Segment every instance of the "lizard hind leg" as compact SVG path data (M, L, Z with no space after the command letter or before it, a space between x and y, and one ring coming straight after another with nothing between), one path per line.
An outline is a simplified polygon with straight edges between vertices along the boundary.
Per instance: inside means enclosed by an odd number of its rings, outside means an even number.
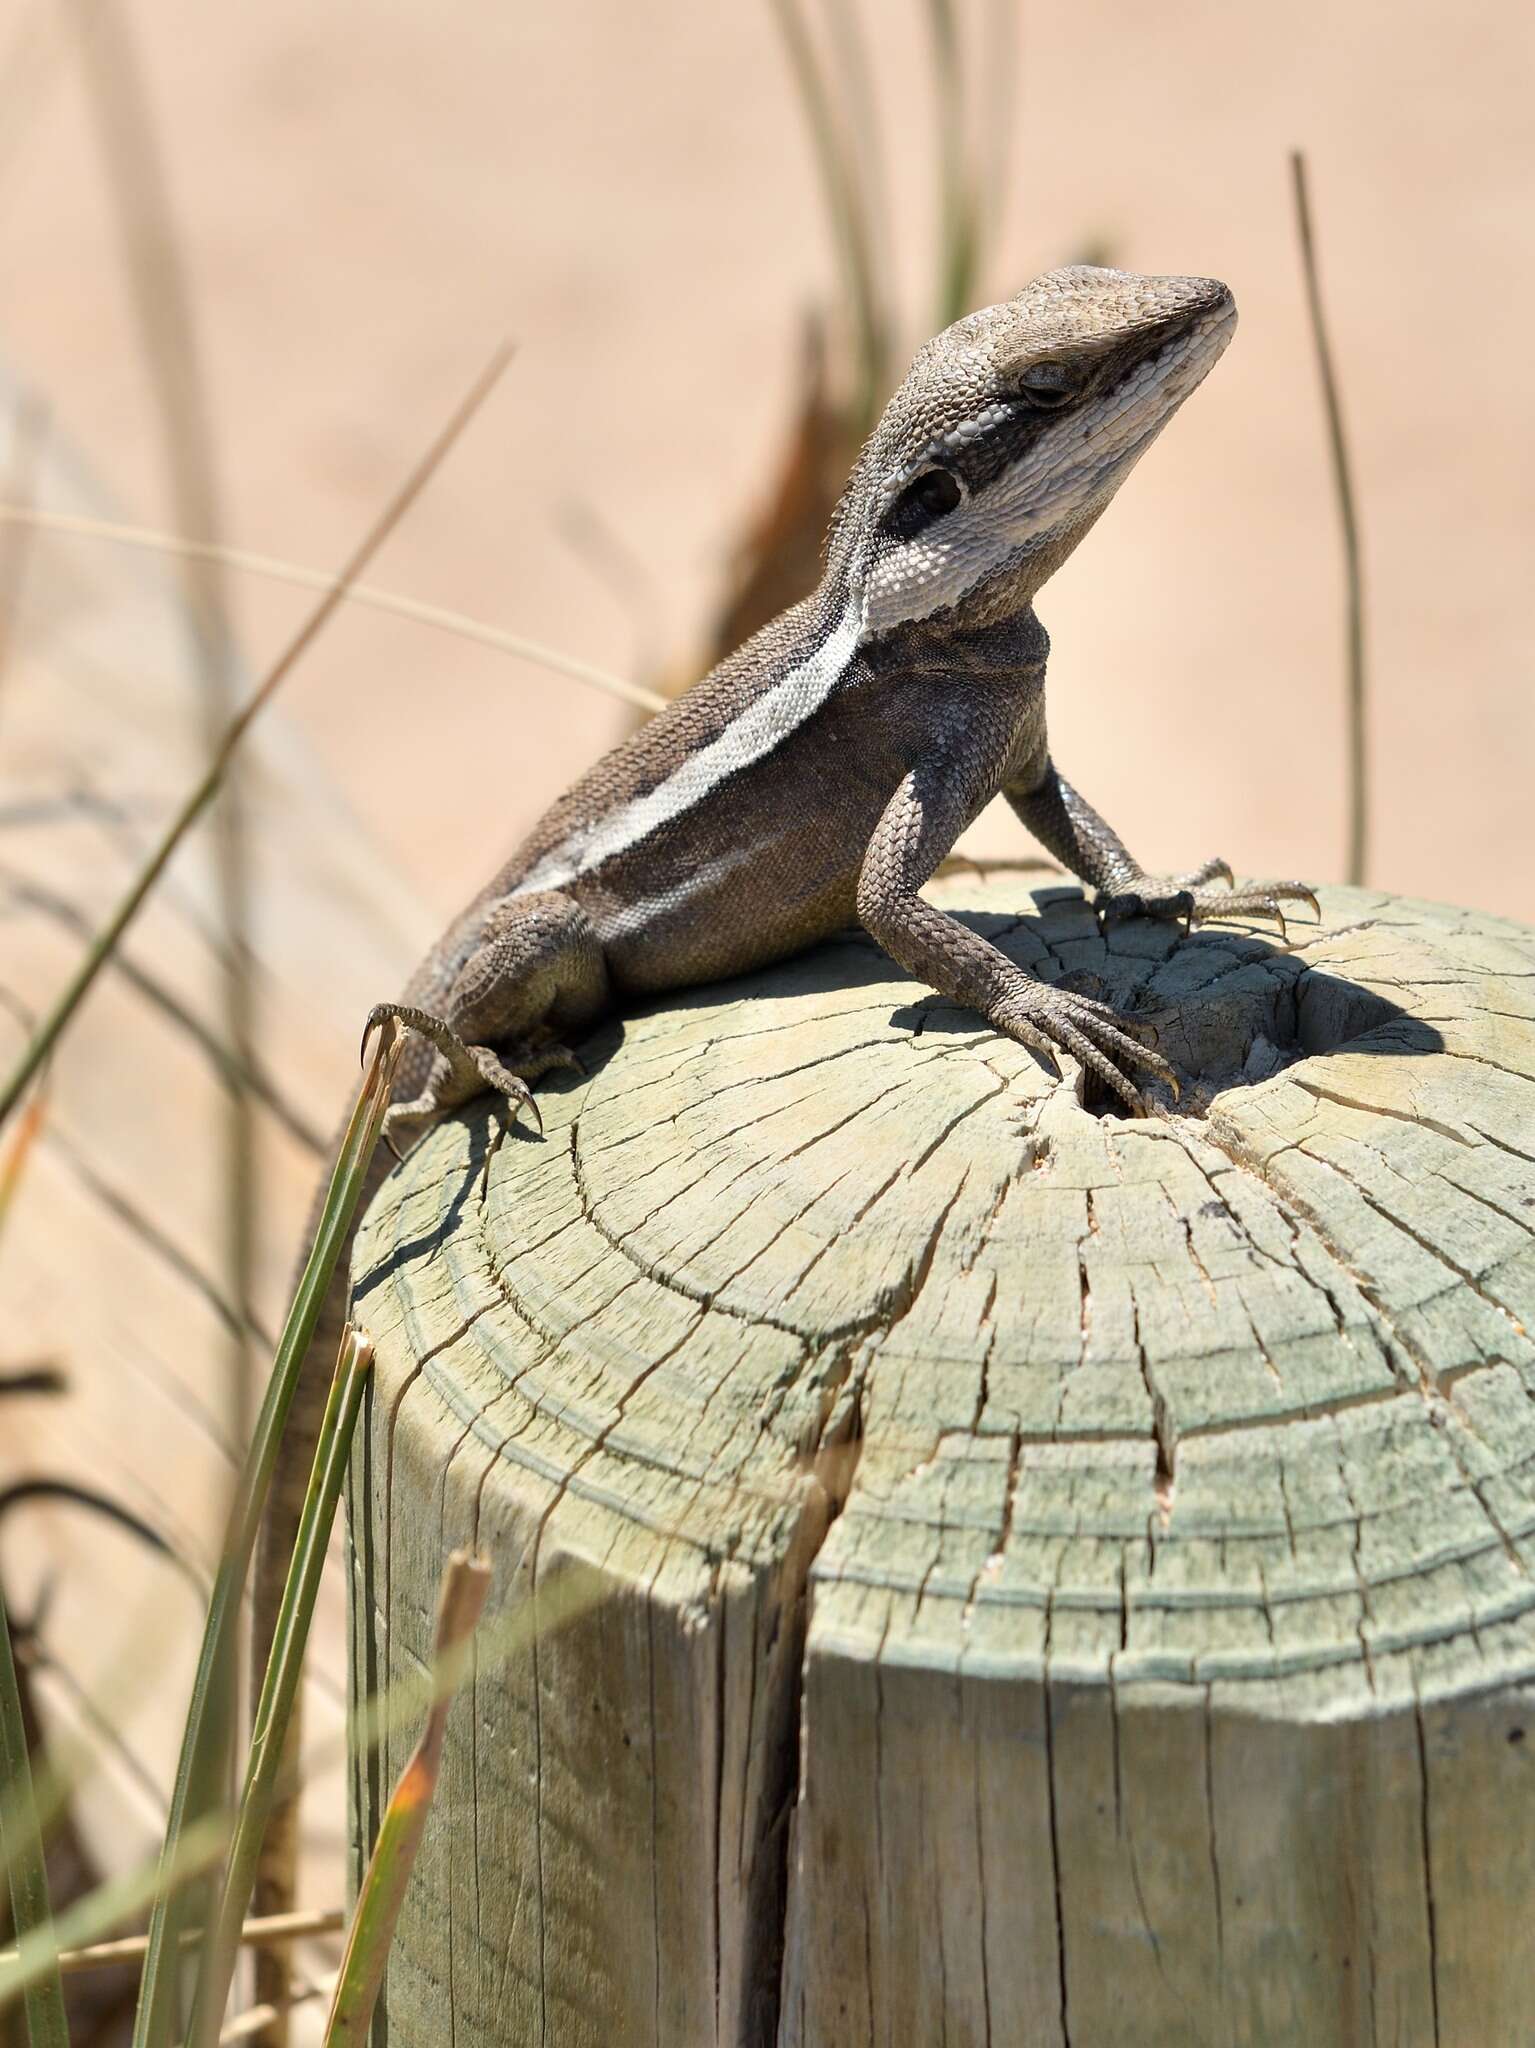
M398 1156L401 1136L411 1137L436 1116L470 1100L486 1089L494 1091L508 1106L512 1119L526 1108L542 1132L542 1119L527 1078L508 1065L492 1047L467 1042L442 1020L424 1009L401 1003L376 1004L368 1014L365 1038L387 1019L392 1019L426 1039L435 1052L424 1088L414 1097L392 1103L384 1118L381 1135Z
M481 912L473 942L454 970L420 993L422 1002L379 1005L370 1016L370 1028L386 1014L417 1031L432 1048L430 1063L415 1093L390 1107L384 1133L391 1145L487 1090L503 1103L512 1123L525 1110L543 1127L529 1083L552 1069L580 1065L558 1034L588 1024L606 1007L609 992L606 964L593 927L579 904L555 891L495 899Z

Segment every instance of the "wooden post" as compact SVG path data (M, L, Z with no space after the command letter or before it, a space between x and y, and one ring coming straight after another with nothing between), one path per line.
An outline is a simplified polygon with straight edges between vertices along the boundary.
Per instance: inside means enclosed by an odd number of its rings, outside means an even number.
M1238 928L1119 927L1106 948L1076 890L960 871L935 893L1041 974L1088 970L1153 1021L1186 1083L1178 1114L1133 1120L1100 1111L966 1011L921 990L857 935L749 980L682 995L591 1040L588 1076L543 1091L544 1140L520 1132L493 1154L484 1104L424 1142L375 1203L356 1258L357 1313L377 1343L375 1388L353 1475L353 1686L360 1694L419 1671L446 1552L477 1543L497 1572L474 1675L453 1710L443 1782L386 1986L389 2048L457 2048L901 2044L1504 2044L1530 2037L1535 1828L1535 932L1488 917L1341 888L1283 946ZM364 1836L416 1731L412 1720L354 1764L355 1820Z

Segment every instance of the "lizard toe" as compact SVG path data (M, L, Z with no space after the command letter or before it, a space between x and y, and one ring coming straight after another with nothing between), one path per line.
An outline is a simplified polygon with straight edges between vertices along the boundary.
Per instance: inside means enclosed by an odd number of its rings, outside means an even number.
M1204 888L1213 882L1222 882L1228 889L1234 886L1233 870L1223 858L1212 857L1193 870L1175 878L1178 885L1187 890L1196 891Z
M1171 1065L1136 1034L1136 1026L1106 1004L1059 987L1039 984L1016 990L992 1018L992 1023L1037 1053L1054 1072L1060 1072L1055 1054L1066 1051L1135 1113L1144 1113L1148 1102L1132 1076L1138 1068L1166 1086L1176 1099L1180 1086Z
M1142 877L1137 888L1119 891L1110 896L1099 898L1096 906L1101 926L1106 930L1115 925L1143 917L1167 921L1186 921L1194 911L1197 899L1193 891L1178 878L1156 878Z
M1097 898L1095 906L1103 930L1137 917L1184 921L1186 928L1223 918L1262 918L1277 921L1282 933L1286 931L1285 904L1303 903L1320 920L1320 908L1313 890L1298 881L1258 882L1236 886L1229 864L1217 858L1184 875L1159 877L1137 874L1126 886Z
M1305 884L1292 881L1253 883L1220 891L1201 891L1195 898L1194 922L1226 918L1266 918L1277 922L1282 933L1287 933L1285 905L1299 903L1309 908L1316 919L1320 920L1320 907L1314 892Z
M543 1132L542 1114L527 1079L506 1065L494 1049L481 1045L470 1045L465 1048L484 1086L504 1104L510 1123L514 1124L524 1110L530 1114L541 1136Z

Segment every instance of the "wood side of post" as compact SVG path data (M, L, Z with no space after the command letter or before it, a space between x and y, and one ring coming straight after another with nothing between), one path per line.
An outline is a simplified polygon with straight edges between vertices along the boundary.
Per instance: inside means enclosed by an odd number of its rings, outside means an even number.
M1504 2042L1527 2025L1524 1933L1535 1895L1535 932L1487 917L1338 888L1287 946L1240 928L1121 927L1105 943L1074 889L958 874L939 891L1037 973L1090 969L1151 1024L1186 1083L1175 1113L1117 1118L851 937L782 967L612 1024L586 1048L589 1075L541 1091L546 1135L493 1139L483 1106L435 1133L388 1183L358 1247L355 1312L377 1344L375 1386L353 1473L353 1690L363 1694L419 1669L443 1556L478 1544L497 1573L384 1995L391 2045L481 2044L1042 2043ZM408 1716L352 1772L360 1840L417 1732Z

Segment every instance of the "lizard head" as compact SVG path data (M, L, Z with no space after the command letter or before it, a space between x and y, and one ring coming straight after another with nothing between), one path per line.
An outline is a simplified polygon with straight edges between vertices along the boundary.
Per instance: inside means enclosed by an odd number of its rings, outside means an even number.
M866 635L944 613L980 625L1022 609L1096 519L1136 461L1221 354L1235 326L1235 306L1227 286L1203 277L1149 277L1081 265L1049 272L1003 303L966 316L922 347L862 452L834 527L828 559L861 602Z

